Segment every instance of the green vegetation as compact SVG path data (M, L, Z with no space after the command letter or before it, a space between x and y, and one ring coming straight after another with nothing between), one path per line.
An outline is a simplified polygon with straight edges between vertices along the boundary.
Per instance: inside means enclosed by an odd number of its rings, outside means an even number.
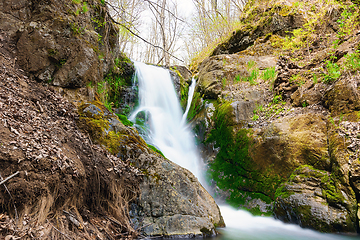
M305 100L306 101L302 102L302 107L306 107L309 106L308 102Z
M147 144L148 147L155 152L159 154L165 158L165 157L162 152L155 147L149 144Z
M300 74L296 74L292 76L289 80L290 84L291 83L297 84L300 88L305 82L305 81L303 77Z
M266 119L274 116L279 114L280 113L285 111L286 109L284 105L286 105L286 102L282 100L282 96L280 95L275 95L270 103L264 106L262 105L256 105L255 109L253 110L254 116L253 114L252 120L255 121L259 119L261 115L261 117Z
M329 174L328 172L314 168L313 166L307 165L303 165L294 170L294 171L289 178L289 185L294 181L298 181L300 180L295 180L298 176L302 179L315 178L320 180L321 184L320 186L322 190L322 194L325 196L329 205L337 206L335 204L344 203L345 199L341 192L338 177L333 174L335 173ZM294 192L287 190L285 185L281 185L276 191L275 196L278 197L286 198L295 193Z
M269 67L271 68L267 68L262 72L261 77L263 80L272 82L275 81L276 77L277 77L277 73L275 69L275 67Z
M72 32L75 36L82 35L84 33L85 29L84 27L80 27L77 23L70 23L70 28Z
M87 13L89 11L88 6L86 2L83 2L82 9L82 13Z
M259 115L255 114L254 115L252 118L253 121L255 121L259 119Z
M126 116L121 114L116 114L121 122L126 126L133 126L133 122L132 122L129 120L128 120Z
M187 117L188 121L191 121L196 115L198 113L203 109L203 103L201 94L198 92L194 92L194 97L193 95L192 103L189 110Z
M360 71L360 51L358 50L354 53L352 53L345 55L345 66L347 70L352 71Z
M253 198L258 198L268 203L274 199L274 194L277 187L283 180L278 174L274 174L271 167L261 171L257 169L256 165L252 160L249 154L249 150L252 145L252 130L243 128L234 133L234 125L230 102L223 102L215 105L215 111L212 118L214 122L214 126L204 143L214 143L216 148L220 149L214 161L210 163L209 177L215 180L219 188L230 191L230 196L227 200L231 204L238 207L246 202L248 197Z
M224 78L222 78L222 90L224 90L226 86L227 82L227 80L224 76Z
M123 100L122 95L123 87L132 86L132 76L126 74L124 69L124 64L133 64L127 57L123 56L122 58L118 58L114 60L115 65L113 70L106 75L104 81L97 83L97 92L101 100L106 107L112 112L112 107L119 108Z
M258 206L255 207L250 209L244 209L248 211L253 215L256 216L268 216L268 217L272 216L272 213L271 208L267 208L266 210L268 211L265 212L261 211L260 207Z
M185 110L187 105L188 98L189 86L186 82L180 82L180 104L183 110Z
M261 105L256 105L255 109L253 110L254 116L253 114L252 120L255 121L259 119L259 114L260 114L264 111L264 107Z
M341 76L340 67L339 68L338 64L334 63L330 60L329 59L326 63L326 67L327 73L325 74L323 74L323 82L326 83L330 83L336 80Z

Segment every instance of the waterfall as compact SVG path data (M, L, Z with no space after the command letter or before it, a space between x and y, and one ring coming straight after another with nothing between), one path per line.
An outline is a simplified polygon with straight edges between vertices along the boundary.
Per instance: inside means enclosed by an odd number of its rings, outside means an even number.
M189 90L189 97L185 113L183 115L180 105L169 71L163 68L144 64L145 63L135 62L136 74L139 86L139 106L131 115L129 119L135 123L144 138L148 143L157 147L168 159L189 170L196 176L206 189L206 186L200 170L200 160L192 133L186 122L187 114L189 110L196 83L194 79ZM270 217L256 217L243 210L236 210L228 206L219 206L227 227L221 231L223 234L221 239L229 239L233 240L244 239L282 239L286 240L315 239L327 240L352 239L351 237L319 233L312 230L303 229L296 225L288 224L283 223Z
M179 165L189 170L199 178L200 174L199 169L199 156L197 152L195 143L190 130L186 123L186 116L182 114L181 106L168 70L163 68L144 64L145 63L135 62L136 72L139 88L139 106L131 115L129 120L135 122L137 126L145 130L142 134L146 141L150 144L156 147L169 159ZM142 118L142 121L137 121L136 118ZM145 124L145 127L138 125ZM203 182L201 177L200 182ZM190 107L188 102L188 108Z

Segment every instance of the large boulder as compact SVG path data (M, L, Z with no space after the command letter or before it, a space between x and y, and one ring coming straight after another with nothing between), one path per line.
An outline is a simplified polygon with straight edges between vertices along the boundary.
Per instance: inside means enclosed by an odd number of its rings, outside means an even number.
M315 229L324 232L356 232L356 213L357 205L355 195L350 191L346 191L336 176L332 175L328 172L315 169L307 165L303 165L294 171L288 182L277 190L278 197L275 202L274 211L275 217L284 221L298 224L303 227Z
M333 85L325 92L323 100L325 106L329 108L330 112L334 115L338 115L360 110L360 97L358 88L360 85L360 77L354 77L352 78L343 78L338 81Z
M235 54L231 55L225 55L213 56L206 59L200 64L198 76L197 89L204 97L204 99L216 99L222 95L232 95L232 91L237 94L244 95L241 90L245 87L242 86L233 88L227 86L232 84L237 85L243 83L243 80L251 75L252 70L247 66L251 63L254 63L258 69L263 70L268 68L275 67L277 58L273 56L264 56L260 57L240 54Z
M214 200L192 173L163 157L160 152L153 148L149 147L134 128L124 126L115 114L111 113L98 100L90 103L84 103L78 108L80 116L78 123L85 131L89 133L95 143L99 143L110 151L131 165L139 169L145 175L140 186L140 197L132 203L130 215L135 226L148 236L189 236L207 236L216 234L215 227L224 225L219 209Z

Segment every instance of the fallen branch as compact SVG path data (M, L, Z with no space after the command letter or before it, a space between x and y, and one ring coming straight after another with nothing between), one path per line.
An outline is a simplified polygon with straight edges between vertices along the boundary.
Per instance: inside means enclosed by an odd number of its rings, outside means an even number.
M19 171L17 171L17 172L8 177L2 181L1 180L0 185L2 185L9 180L19 174Z
M69 236L62 232L58 229L47 219L46 219L49 224L58 232L67 238L67 239L71 240L73 239L69 237Z
M9 190L5 184L4 185L5 189L9 195L12 201L15 212L16 222L17 222L19 218L16 206L15 205L14 199L13 198ZM0 175L0 180L2 181L4 180L1 174Z

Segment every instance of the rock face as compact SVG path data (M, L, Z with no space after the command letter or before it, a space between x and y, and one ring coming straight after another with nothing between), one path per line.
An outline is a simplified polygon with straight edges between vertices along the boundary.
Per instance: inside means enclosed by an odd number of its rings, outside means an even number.
M134 206L133 219L141 226L146 226L143 231L150 236L184 236L188 237L201 236L208 236L215 235L215 226L221 227L225 226L218 207L213 199L210 195L201 185L193 174L168 160L151 155L142 154L134 161L134 165L145 171L146 178L141 187L141 196L138 203L138 206Z
M104 74L108 72L113 66L114 59L120 55L117 36L118 30L110 21L106 7L98 1L93 0L77 4L71 1L1 1L1 7L2 11L1 16L2 21L1 30L6 31L9 39L16 43L15 47L18 60L17 62L23 70L27 71L32 77L39 81L50 82L56 86L72 88L78 88L85 87L88 82L98 82L102 81ZM10 22L14 24L4 24Z
M324 232L358 232L359 220L358 204L359 188L359 161L358 152L360 148L358 123L359 119L359 84L360 56L358 52L360 44L359 24L352 25L352 32L339 42L338 35L342 28L340 22L344 21L342 13L348 4L359 12L359 6L349 2L319 7L305 3L298 8L289 1L253 1L248 2L242 15L243 25L226 40L218 45L212 53L197 66L199 86L196 90L203 100L197 102L199 111L193 121L193 127L198 137L208 172L214 178L212 186L214 191L225 196L228 202L241 208L248 208L252 213L270 215L287 222L296 223L303 227L315 229ZM320 37L325 31L329 37L326 44ZM312 18L304 12L315 11L318 15ZM324 22L312 25L313 21L320 20L319 15Z
M161 156L160 154L149 148L141 137L140 137L135 129L125 127L114 114L110 113L100 102L94 102L91 104L87 103L79 107L80 111L80 126L84 126L93 138L95 142L99 143L128 163L142 171L144 175L144 179L141 183L140 188L140 196L138 200L132 203L130 215L136 228L141 228L143 233L149 236L184 236L188 237L199 236L210 236L215 234L215 227L224 225L219 209L214 200L209 194L201 185L191 172L175 164Z
M356 213L357 207L355 195L350 190L350 195L344 191L338 181L326 171L321 171L305 165L295 170L287 183L277 190L279 195L275 202L274 209L275 216L283 221L288 222L296 223L303 227L316 229L325 232L355 232Z

